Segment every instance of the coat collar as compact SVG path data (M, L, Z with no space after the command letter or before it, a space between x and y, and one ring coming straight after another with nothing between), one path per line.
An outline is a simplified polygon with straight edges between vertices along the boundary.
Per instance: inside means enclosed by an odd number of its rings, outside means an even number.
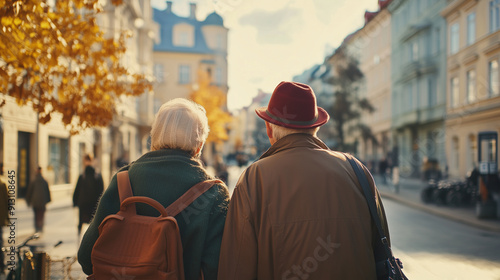
M325 149L329 150L328 146L322 141L318 138L309 134L301 133L297 133L295 134L291 134L284 137L280 139L269 148L259 159L262 159L285 150L298 147L306 147L320 149Z
M158 150L152 151L146 153L140 157L137 161L131 162L130 165L138 161L148 161L152 160L154 161L160 158L166 158L172 160L179 160L183 161L188 162L193 165L203 167L203 164L199 158L192 156L189 152L178 149L162 149Z

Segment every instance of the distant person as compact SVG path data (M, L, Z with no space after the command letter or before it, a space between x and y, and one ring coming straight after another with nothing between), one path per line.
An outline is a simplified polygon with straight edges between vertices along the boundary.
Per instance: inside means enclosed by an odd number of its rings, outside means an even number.
M129 163L128 154L127 152L123 152L122 156L119 157L116 161L116 165L119 170L121 168L128 165Z
M221 155L217 155L216 158L215 167L216 177L223 181L226 185L228 181L228 170L226 165Z
M0 219L0 248L3 248L4 243L3 242L3 227L8 225L9 223L8 208L8 197L7 186L3 180L3 163L0 163ZM4 254L0 252L0 273L3 273L5 266Z
M275 89L267 107L256 109L256 114L266 122L267 135L272 146L256 161L245 170L236 185L229 207L222 243L219 270L219 280L321 279L376 279L376 264L374 258L373 247L377 239L367 203L356 175L345 154L330 150L326 144L317 137L318 128L329 120L329 115L324 109L317 107L314 92L308 85L294 82L281 82ZM369 171L363 168L373 192L384 230L389 236L382 202Z
M387 173L388 163L386 159L384 157L379 163L379 172L381 176L382 180L382 184L387 184Z
M84 158L84 162L85 168L83 173L79 177L73 195L73 206L77 206L79 210L78 236L80 236L81 230L84 223L90 223L91 220L97 206L98 201L103 191L103 180L101 174L97 173L92 165L93 160L91 155L87 154Z
M51 201L51 196L48 183L42 176L42 168L38 167L36 172L35 179L29 184L26 196L26 200L27 204L33 208L34 214L34 223L36 232L43 232L45 212L46 212L46 204Z

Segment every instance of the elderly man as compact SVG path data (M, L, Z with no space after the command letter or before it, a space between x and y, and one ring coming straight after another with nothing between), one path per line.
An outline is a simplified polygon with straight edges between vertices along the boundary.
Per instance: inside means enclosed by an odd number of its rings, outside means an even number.
M376 271L373 250L375 234L368 207L355 173L344 154L330 150L316 135L319 127L329 121L329 115L324 109L317 107L314 92L308 85L291 82L281 82L275 89L267 107L256 110L257 115L266 122L267 134L272 145L260 158L243 172L236 186L228 211L221 249L218 280L276 279L376 279ZM383 207L377 192L377 206L386 232L388 232ZM372 190L376 190L372 177L368 176Z

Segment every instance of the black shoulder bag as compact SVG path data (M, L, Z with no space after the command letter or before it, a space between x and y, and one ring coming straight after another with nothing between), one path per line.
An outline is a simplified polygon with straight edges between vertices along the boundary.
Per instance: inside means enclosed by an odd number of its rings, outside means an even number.
M381 222L377 210L376 203L369 184L363 169L357 161L353 159L351 155L346 155L347 158L355 172L361 186L371 214L372 219L377 227L379 244L373 244L374 252L374 256L376 263L377 280L409 280L402 271L403 266L401 261L394 257L391 249L388 243L388 240L382 228Z

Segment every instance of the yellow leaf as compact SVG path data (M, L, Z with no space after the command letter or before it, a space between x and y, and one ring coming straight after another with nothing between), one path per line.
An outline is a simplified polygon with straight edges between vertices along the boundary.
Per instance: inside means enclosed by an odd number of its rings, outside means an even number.
M17 33L16 31L16 35L20 38L20 41L24 41L25 37L25 33L21 31L18 31Z
M1 22L2 25L6 27L7 26L8 26L12 25L13 19L10 17L2 17Z
M29 35L30 38L34 38L37 34L35 32L31 32Z
M42 21L40 24L40 27L43 29L48 29L50 28L50 24L46 21Z
M21 24L22 22L22 20L17 17L14 19L14 24L17 26Z

